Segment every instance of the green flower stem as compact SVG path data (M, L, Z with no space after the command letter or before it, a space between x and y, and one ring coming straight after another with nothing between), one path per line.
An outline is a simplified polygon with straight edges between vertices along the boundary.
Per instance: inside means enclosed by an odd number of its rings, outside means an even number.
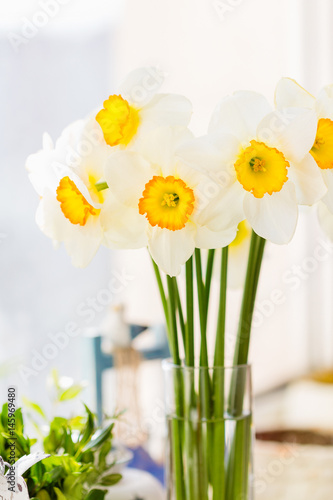
M249 465L251 459L252 419L250 414L248 417L234 420L235 428L231 446L226 475L226 483L225 498L229 500L248 499Z
M252 234L248 265L241 309L234 360L234 366L247 364L250 341L251 328L258 284L266 240L258 236L253 230Z
M228 254L228 246L222 249L221 263L220 280L220 288L219 307L217 327L216 338L214 365L216 367L224 367L225 363L225 333L226 311L227 282Z
M172 434L171 438L172 442L172 451L171 449L173 460L172 458L173 469L172 473L174 482L175 482L176 500L186 500L185 488L184 477L183 460L182 449L182 422L177 418L172 418L171 424Z
M240 366L248 363L248 358L252 321L259 279L266 240L262 238L252 231L252 233L246 277L244 289L235 349L234 360L234 366ZM243 406L244 386L244 381L235 375L231 380L231 384L229 402L229 410L230 415L235 416L241 415Z
M206 301L206 314L208 318L208 315L209 301L211 285L213 269L214 265L215 249L210 249L208 252L207 264L206 269L205 289Z
M201 250L195 248L195 258L198 298L200 325L201 340L200 355L200 368L208 368L208 359L207 340L206 336L207 330L207 312L205 288L202 278ZM201 460L200 466L201 498L203 500L208 499L208 482L210 475L211 464L206 458L211 455L212 444L213 440L211 424L207 424L207 438L205 439L201 428L206 424L198 426L198 455ZM199 397L200 401L199 408L199 421L209 421L211 417L211 384L209 370L201 370L199 384Z
M153 266L158 286L161 298L164 313L168 331L169 331L169 314L167 301L161 276L159 269L157 265L153 259L151 259L152 261ZM169 344L170 346L170 341Z
M185 375L190 379L185 382L185 386L190 388L186 390L190 400L186 402L185 412L186 410L185 421L185 453L187 458L186 479L186 491L188 500L201 500L202 483L199 465L199 459L197 446L198 440L198 431L192 421L193 417L193 409L195 413L197 402L197 397L195 389L195 371L188 370ZM185 360L186 366L194 367L195 363L194 336L194 303L193 280L193 256L186 263L185 267L186 277L186 317L185 340Z
M247 487L249 467L248 468L251 442L248 439L249 429L245 428L248 419L243 413L243 403L245 391L245 373L240 372L238 373L234 372L231 381L228 405L228 412L231 417L236 420L236 426L227 467L226 482L226 498L229 500L237 500L240 495L244 495L244 491ZM235 349L234 362L234 366L238 366L247 364L250 341L251 328L257 290L264 251L266 241L253 231L252 233L246 277ZM241 470L242 477L239 476Z
M193 256L186 263L186 318L185 341L185 355L186 365L194 367L195 360L194 343L194 307L193 284Z
M171 444L172 462L174 465L173 475L175 483L176 496L176 500L186 500L185 492L183 462L182 447L183 425L182 427L183 404L183 383L180 377L176 375L175 387L176 417L171 416ZM167 326L169 344L174 364L180 365L177 328L176 309L175 284L173 278L167 276L168 295L167 299L159 269L153 259L152 260L154 269L161 298Z
M181 300L178 287L177 279L175 277L173 282L175 290L176 303L178 314L180 328L183 340L184 347L185 349L186 337L186 326L185 324L183 312Z
M201 338L200 361L200 367L208 367L208 361L207 340L206 336L207 324L206 302L205 291L205 287L202 278L202 273L201 254L200 249L195 249L195 254L196 274L197 282L198 302L199 308L200 326Z
M177 370L174 383L175 391L176 418L172 418L172 449L174 469L174 475L176 495L176 500L181 500L186 499L185 492L184 473L182 447L183 439L183 420L184 414L183 410L184 396L182 375L180 371ZM168 297L169 335L171 342L171 351L174 363L176 365L180 366L181 362L179 354L179 350L177 328L176 307L175 286L175 279L167 275Z
M213 452L213 473L212 477L213 491L213 500L224 500L225 496L225 468L224 464L225 446L225 431L224 412L225 400L224 376L225 354L225 332L226 310L227 282L228 254L228 247L222 248L221 263L220 286L219 310L218 315L215 350L214 365L214 378L213 382L214 392L214 429Z
M179 366L181 363L179 352L179 347L177 325L177 318L176 313L177 309L175 287L175 278L171 277L167 275L168 299L167 303L168 305L168 309L169 325L171 344L171 351L174 363Z

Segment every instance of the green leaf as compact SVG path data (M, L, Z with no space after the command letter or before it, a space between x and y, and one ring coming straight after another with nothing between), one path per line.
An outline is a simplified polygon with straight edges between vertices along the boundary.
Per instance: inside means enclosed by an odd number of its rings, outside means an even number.
M85 407L87 415L87 420L85 428L84 427L82 438L80 439L80 443L79 447L80 451L86 444L89 441L95 430L95 418L93 414L87 406L85 404Z
M107 428L100 432L96 438L89 442L85 448L84 447L84 451L90 450L97 447L103 443L108 439L110 439L111 435L114 426L114 422L107 427Z
M58 456L52 456L47 458L42 462L45 466L47 471L50 471L56 467L61 466L64 470L67 475L71 474L75 472L79 472L85 468L75 460L72 456L66 455L60 455Z
M95 431L95 419L94 415L89 409L87 405L84 405L86 409L87 415L87 421L85 426L82 431L83 433L82 437L79 442L77 450L75 455L75 459L79 457L81 452Z
M24 429L23 418L21 408L18 408L15 412L15 429L17 433L21 433L23 434Z
M44 476L44 481L48 484L56 483L63 475L64 474L64 470L62 466L57 466L50 471L45 473Z
M48 492L44 488L37 493L36 498L38 500L51 500L51 498Z
M61 417L55 417L50 425L49 435L45 437L44 442L44 451L47 453L55 454L64 446L65 434L66 434L67 420Z
M74 473L68 476L65 480L63 486L63 493L72 499L82 500L86 494L87 490L85 487L85 483L87 482L87 471L82 473Z
M72 433L71 429L64 429L64 452L70 454L70 455L74 455L75 451L75 445L72 438Z
M7 430L8 418L8 404L6 403L2 406L1 419L1 423L2 429L3 429Z
M77 416L68 420L68 424L70 428L77 430L82 430L82 429L84 426L86 420L84 416Z
M30 439L25 437L20 433L15 431L16 445L16 458L19 458L24 455L29 455L30 453ZM10 439L13 437L11 436L8 438Z
M54 487L54 492L56 493L57 499L58 500L67 500L66 496L62 493L60 489L56 487Z
M45 473L45 466L40 462L38 462L31 467L30 472L30 476L33 480L35 484L40 485L42 481L44 473Z
M84 500L104 500L107 490L105 490L93 489L95 490L91 490L85 498Z
M122 478L123 477L119 474L108 474L110 475L106 475L101 478L100 477L99 484L101 484L103 486L112 486L118 483Z
M41 407L37 404L33 402L27 398L23 396L22 399L24 405L34 411L38 414L44 419L46 420L47 418L44 412Z
M59 400L60 402L65 401L67 401L75 398L81 393L83 389L82 385L76 384L77 385L73 385L59 394Z
M106 458L110 452L111 450L112 444L111 440L104 442L101 448L98 459L98 466L99 470L103 470L102 471L106 469Z
M93 452L88 450L88 451L83 452L80 456L80 461L85 464L89 464L94 463L94 454Z

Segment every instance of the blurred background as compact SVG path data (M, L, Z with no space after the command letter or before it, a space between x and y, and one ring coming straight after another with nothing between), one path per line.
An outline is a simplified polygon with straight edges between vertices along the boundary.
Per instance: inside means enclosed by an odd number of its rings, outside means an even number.
M26 157L40 148L42 135L47 130L55 140L69 122L83 117L111 95L129 71L140 66L157 66L166 74L162 91L186 94L194 104L193 132L204 133L215 105L225 95L239 89L257 90L273 102L275 85L282 76L292 77L315 94L325 85L333 82L332 52L333 46L333 3L327 0L115 0L14 0L0 3L0 136L1 199L0 222L0 394L4 402L8 384L15 384L19 395L41 403L51 412L47 386L51 370L57 368L65 388L75 381L86 381L82 398L95 410L112 413L116 406L129 404L116 398L118 388L136 385L132 412L140 429L139 444L148 442L148 449L157 461L162 459L163 399L160 359L166 352L162 326L163 319L148 258L144 251L113 253L101 250L87 269L74 269L63 249L55 251L50 240L40 233L34 221L38 200L24 169ZM315 371L331 368L333 364L333 263L332 250L318 226L315 212L308 210L305 218L302 213L296 236L290 245L283 247L268 246L260 286L254 323L251 356L259 419L278 414L277 403L267 407L263 401L289 383ZM110 364L110 351L116 347L122 348L130 346L142 355L127 358L117 357L118 379ZM231 313L228 334L234 339L234 322L237 317L240 295L237 290L230 290ZM67 411L74 411L81 401L69 402ZM74 325L76 329L72 336L61 335ZM322 248L320 260L317 256L318 245ZM110 281L115 284L110 299ZM152 327L143 334L140 327Z

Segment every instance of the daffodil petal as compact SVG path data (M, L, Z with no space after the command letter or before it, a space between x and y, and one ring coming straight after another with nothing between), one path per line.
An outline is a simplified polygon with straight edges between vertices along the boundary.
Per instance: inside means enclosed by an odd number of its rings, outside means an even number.
M177 231L171 231L167 229L162 229L158 227L149 227L149 250L153 259L160 268L162 270L170 276L177 276L181 271L181 266L190 258L194 251L195 247L195 236L196 230L194 224L188 223L185 228Z
M50 151L54 149L54 144L52 139L50 135L46 132L44 132L42 139L43 148L44 150L48 150Z
M181 145L191 140L194 137L187 127L158 127L143 136L141 141L139 151L151 164L155 165L157 174L166 176L169 175L173 175L176 161L175 158L176 153Z
M317 130L317 117L315 111L298 108L288 108L282 112L277 110L267 115L260 123L257 130L257 136L260 141L266 143L270 146L276 148L282 152L287 160L295 162L301 161L310 150L314 143Z
M137 208L141 196L144 190L146 184L154 174L154 172L150 165L142 156L135 152L129 151L115 151L108 159L105 164L104 177L109 187L119 201L124 204L133 208Z
M303 205L312 205L321 200L327 191L327 188L323 179L321 172L312 156L308 153L301 162L293 164L289 170L289 178L295 185L298 202Z
M329 169L325 170L322 170L322 175L326 185L328 189L327 194L323 197L322 201L325 203L328 208L332 213L333 215L333 171Z
M317 100L315 105L317 114L319 119L324 118L328 118L333 120L333 85L330 85L323 88L320 93Z
M298 209L295 188L291 182L287 182L280 192L274 193L271 195L266 194L263 198L259 199L247 192L244 201L244 209L245 215L249 223L258 235L276 244L287 244L292 238L296 228L298 217Z
M278 83L275 92L275 102L277 108L281 108L300 107L312 109L315 104L315 98L295 81L294 79L288 78L282 78Z
M75 227L73 234L69 235L63 242L67 252L71 257L72 264L76 267L84 268L88 265L95 255L102 241L103 235L99 221L90 218L83 230L80 226ZM71 226L70 230L72 233L73 229Z
M218 131L233 135L242 143L247 142L255 136L258 125L263 118L271 111L271 107L265 97L255 92L245 91L238 91L231 96L224 98L214 111L209 127L209 133L214 133Z
M143 123L145 121L157 126L180 126L187 127L190 121L192 113L192 104L187 98L181 95L173 94L156 94L151 100L140 112Z
M72 264L76 267L86 267L95 255L101 243L103 235L99 220L94 218L89 218L84 227L77 225L73 225L69 220L65 218L57 201L54 194L50 191L46 190L43 197L40 202L36 216L36 222L44 234L52 239L55 244L63 242L67 252L71 256Z
M198 213L193 215L194 222L211 230L216 231L222 231L237 228L237 225L245 218L243 209L244 191L238 182L236 182L226 189L220 189L212 198L202 199L202 205L206 202L206 206L202 206Z
M147 235L147 222L144 216L140 215L137 208L132 208L121 204L117 201L107 202L101 214L101 224L104 230L104 239L103 243L109 248L114 249L136 249L146 247L148 242Z
M141 108L150 101L159 90L164 81L165 77L162 71L156 67L141 67L143 68L138 68L129 73L126 78L121 84L119 88L119 91L122 96L132 104L139 108Z
M184 162L192 167L205 172L213 177L219 185L226 186L233 182L236 178L236 173L234 168L234 164L240 150L240 143L236 137L228 134L214 133L197 138L183 144L178 150L177 154Z
M212 230L205 226L197 225L197 231L195 239L195 243L197 248L206 249L217 249L222 248L228 245L235 239L237 232L237 225L226 229L222 231L216 231Z
M85 129L86 124L86 120L82 119L81 120L77 120L68 125L62 132L60 136L56 142L55 148L60 151L65 151L65 153L72 153L73 155L68 154L67 166L72 167L70 159L74 161L74 157L80 155L77 151L77 146L82 137L83 130Z
M54 151L47 149L43 149L34 154L29 155L26 161L26 168L29 174L29 178L31 182L37 193L41 196L46 188L52 189L56 189L59 179L52 167L53 162L55 162L55 156Z

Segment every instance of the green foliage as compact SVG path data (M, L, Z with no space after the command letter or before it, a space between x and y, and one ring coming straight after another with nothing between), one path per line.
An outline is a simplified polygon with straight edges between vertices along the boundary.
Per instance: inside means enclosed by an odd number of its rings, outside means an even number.
M107 491L102 488L114 485L121 479L120 475L111 473L112 464L107 463L107 457L112 447L112 433L115 422L111 422L103 429L98 429L96 417L85 404L85 415L69 419L61 417L56 417L50 422L48 433L44 437L41 444L45 452L52 456L34 465L25 474L30 497L35 500L103 500ZM24 435L24 424L21 409L16 409L15 417L16 459L31 452L31 447L36 441ZM0 417L0 454L6 461L9 457L9 440L13 438L8 432L8 405L4 404ZM26 406L45 420L45 414L39 406L25 399ZM62 392L62 400L68 399L69 394L72 398L77 391L76 389L71 392Z
M51 372L51 380L50 380L52 387L54 395L54 403L56 404L74 399L81 394L85 386L85 383L73 383L68 387L64 387L62 380L57 370L53 369Z
M8 425L8 405L7 403L3 405L0 417L0 455L6 462L10 461L10 444L14 439L16 448L15 447L16 458L18 459L23 456L30 454L32 445L37 441L35 439L31 439L24 435L24 431L23 418L21 409L17 409L15 412L15 429Z

